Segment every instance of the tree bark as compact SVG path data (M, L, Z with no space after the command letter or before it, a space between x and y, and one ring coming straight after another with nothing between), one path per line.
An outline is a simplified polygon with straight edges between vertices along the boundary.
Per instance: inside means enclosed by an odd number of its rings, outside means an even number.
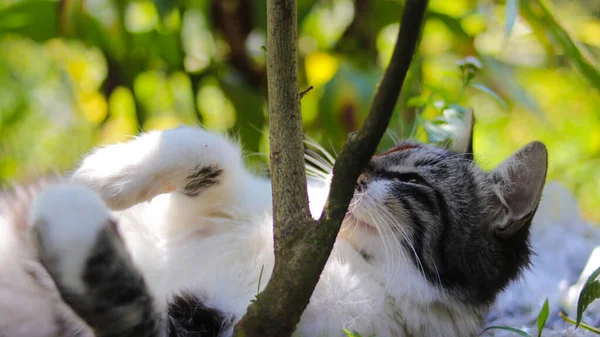
M267 62L271 155L271 177L273 189L275 264L272 276L264 290L249 307L247 313L236 326L234 337L283 337L291 335L308 303L333 246L349 203L352 198L357 178L373 154L386 129L414 54L422 26L427 0L407 0L402 19L401 26L391 61L378 87L368 115L363 126L357 133L350 136L334 166L331 190L324 211L318 221L313 220L309 212L304 165L304 152L297 65L296 0L267 0Z

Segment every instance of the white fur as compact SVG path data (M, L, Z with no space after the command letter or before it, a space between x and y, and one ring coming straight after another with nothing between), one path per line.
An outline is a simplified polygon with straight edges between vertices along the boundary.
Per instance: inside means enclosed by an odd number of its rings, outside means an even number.
M181 128L167 131L145 134L130 142L99 149L86 158L73 176L73 182L85 184L96 190L114 210L119 219L120 229L135 262L144 275L160 306L163 310L169 298L185 289L208 295L208 303L241 318L259 289L266 285L274 264L272 234L271 193L268 181L252 176L243 168L239 148L224 138L198 129ZM411 332L425 336L460 336L476 330L482 315L471 315L460 305L428 284L397 244L388 236L387 241L375 232L349 225L343 229L296 332L302 336L343 336L343 329L356 330L367 336L374 334L381 337L404 335L403 325L414 326ZM187 176L198 166L215 165L224 170L217 186L210 188L193 198L170 191L183 188ZM314 215L319 216L328 191L327 183L310 185L310 205ZM394 263L378 268L366 263L351 245L366 246L375 259L394 259ZM384 186L372 185L364 196L377 204L386 195ZM436 322L428 312L435 303L443 303L450 314L442 313ZM361 205L352 212L359 218L368 218L368 209ZM258 281L261 269L265 271L259 288Z
M81 277L90 250L96 241L98 233L110 220L110 214L101 198L89 188L74 184L72 185L59 185L51 186L41 192L35 201L31 212L30 221L38 232L39 244L45 256L52 259L52 264L56 271L55 277L59 276L63 284L69 287L71 291L85 292Z

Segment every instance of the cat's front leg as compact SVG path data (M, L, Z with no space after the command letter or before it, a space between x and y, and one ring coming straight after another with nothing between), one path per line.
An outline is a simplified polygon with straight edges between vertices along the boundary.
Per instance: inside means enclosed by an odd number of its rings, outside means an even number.
M34 237L37 244L40 260L53 279L63 299L93 330L96 337L120 337L125 336L156 337L165 335L164 320L157 310L142 276L134 266L118 232L116 225L103 201L92 191L84 186L74 185L55 185L42 192L35 201L30 217Z
M140 202L148 200L160 194L176 191L190 197L202 197L204 191L211 189L220 189L219 197L228 201L243 181L243 176L247 174L243 166L240 148L221 135L211 133L199 128L181 127L164 131L146 133L126 143L112 145L98 149L85 158L72 177L73 182L88 186L100 194L110 208L116 210L128 208Z

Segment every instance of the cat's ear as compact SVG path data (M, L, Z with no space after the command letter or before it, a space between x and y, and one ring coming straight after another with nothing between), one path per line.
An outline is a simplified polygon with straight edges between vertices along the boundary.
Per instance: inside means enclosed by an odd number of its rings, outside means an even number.
M495 184L495 191L503 208L501 219L495 222L492 229L497 236L504 238L509 238L525 226L529 225L540 201L546 177L548 161L547 151L545 145L537 140L526 145L490 172Z
M452 141L450 148L454 151L458 153L463 153L465 158L473 160L473 132L475 120L472 108L465 111L464 119L465 131L463 135L456 135L457 138Z

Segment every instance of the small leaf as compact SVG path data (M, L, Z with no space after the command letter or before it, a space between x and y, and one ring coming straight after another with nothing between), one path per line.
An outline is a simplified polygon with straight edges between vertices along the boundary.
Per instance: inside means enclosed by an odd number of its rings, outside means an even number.
M538 21L562 48L570 61L578 70L580 74L588 80L596 89L600 89L600 68L597 64L597 59L578 42L560 23L555 16L547 2L543 0L536 1L522 1L522 10L527 13L528 19ZM539 11L535 11L532 5L535 2Z
M600 282L596 280L596 279L600 273L600 266L590 276L586 282L579 296L577 307L577 313L576 328L580 325L583 315L588 306L596 299L600 298Z
M407 104L408 107L420 107L428 105L430 102L430 96L428 95L420 95L422 96L417 96L409 98Z
M58 30L59 24L57 20L59 11L59 2L55 1L42 0L36 1L18 2L9 6L0 8L0 34L15 33L25 36L39 42L43 42L49 39L57 37L59 34Z
M361 337L361 336L358 332L354 331L350 331L346 329L344 329L344 333L348 336L346 337Z
M538 315L537 321L538 333L538 337L541 337L543 328L546 322L549 312L548 300L546 299L541 310L540 311Z
M524 337L531 337L530 335L523 331L515 328L504 326L491 326L486 328L478 335L480 336L485 332L489 330L493 330L493 329L509 331Z
M505 37L507 40L511 33L517 18L519 5L519 0L507 0L505 7Z
M496 93L493 90L482 84L476 83L470 85L473 87L489 95L493 98L499 103L507 110L508 106L506 102Z

